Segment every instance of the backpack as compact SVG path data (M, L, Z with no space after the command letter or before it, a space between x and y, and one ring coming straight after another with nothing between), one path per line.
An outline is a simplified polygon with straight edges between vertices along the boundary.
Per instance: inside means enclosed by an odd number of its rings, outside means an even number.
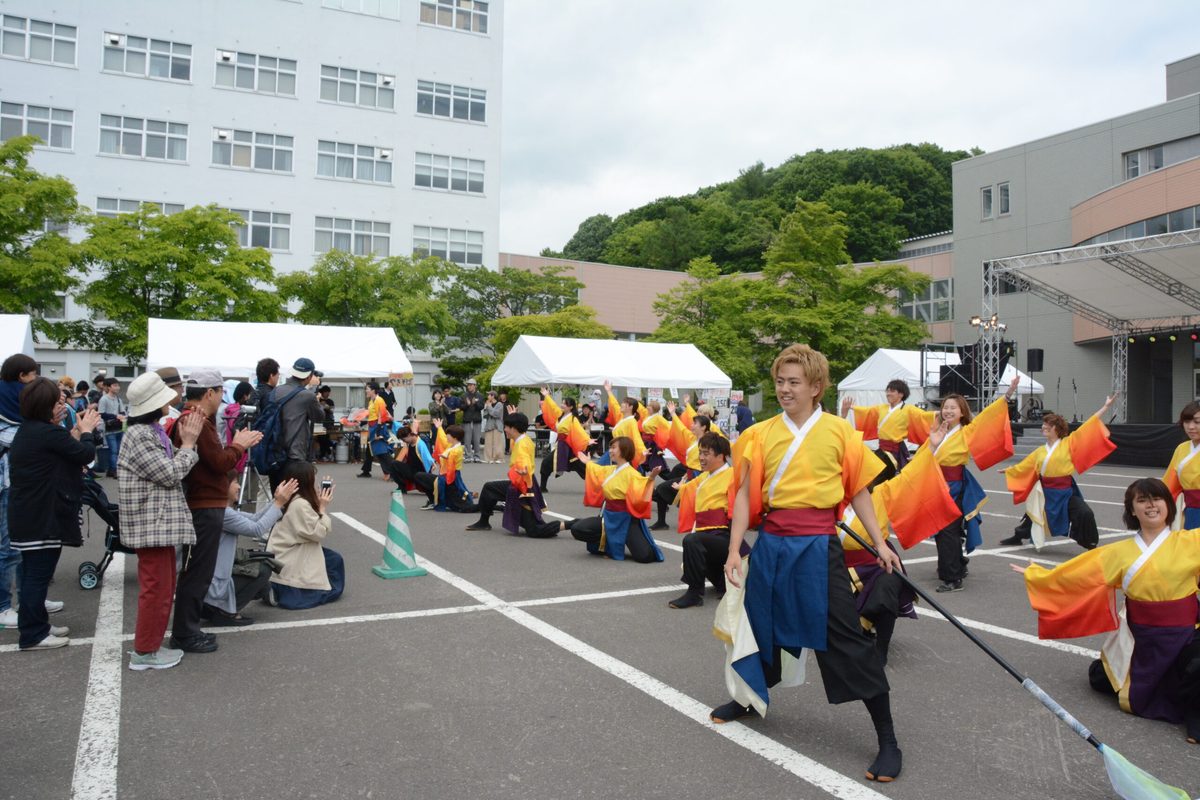
M272 400L273 392L265 396L262 400L258 416L251 429L262 433L262 440L251 449L250 457L256 471L261 475L268 475L278 469L286 460L286 450L280 443L281 423L280 419L282 408L304 388L297 387L279 402Z

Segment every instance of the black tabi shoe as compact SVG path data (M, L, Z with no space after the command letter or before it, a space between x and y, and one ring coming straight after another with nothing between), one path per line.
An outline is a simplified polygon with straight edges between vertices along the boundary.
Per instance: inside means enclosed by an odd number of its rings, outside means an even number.
M670 526L667 522L663 521L656 521L655 523L649 526L649 529L655 531L668 530Z
M963 590L962 580L943 582L936 587L936 592L941 593L955 592Z
M750 706L744 706L732 700L727 703L714 709L710 713L710 720L717 724L722 724L733 721L748 715L753 715L757 716L757 712Z
M997 544L1001 546L1020 546L1025 540L1018 534L1014 534L1014 535L1001 540Z
M902 767L902 753L893 737L888 741L880 742L880 748L874 761L868 768L865 775L869 780L886 783L894 781L900 774Z
M492 529L489 523L476 522L466 527L465 530L470 531L484 531Z
M689 590L684 594L668 602L669 607L677 609L683 609L697 606L701 606L705 603L702 595Z

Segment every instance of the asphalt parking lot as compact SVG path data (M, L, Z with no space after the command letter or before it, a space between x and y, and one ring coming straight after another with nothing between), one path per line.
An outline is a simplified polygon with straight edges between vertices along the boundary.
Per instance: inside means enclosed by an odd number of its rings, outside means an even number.
M252 602L245 611L257 624L218 632L218 652L187 655L175 669L134 673L127 669L136 609L136 563L118 557L98 589L84 592L75 581L79 562L98 559L104 546L98 520L84 549L65 551L50 596L67 604L53 623L71 627L72 646L48 652L18 653L15 631L0 631L0 664L5 700L0 730L0 798L445 798L714 797L729 794L787 798L1089 798L1113 796L1099 757L953 628L924 608L918 620L898 623L888 670L905 771L893 785L872 784L861 776L876 751L869 719L861 705L829 706L811 658L805 686L775 693L767 719L713 726L707 709L723 702L722 647L710 631L717 598L710 592L703 608L672 611L665 602L682 591L678 533L661 534L667 562L647 565L593 558L570 535L530 541L502 531L465 532L472 517L419 510L423 498L411 495L405 503L417 553L429 576L385 581L369 570L380 561L390 499L389 483L354 479L355 465L324 467L337 484L331 545L346 558L348 587L339 602L307 611L287 611ZM1031 556L1054 563L1081 551L1069 541L1042 550L996 547L1019 517L995 472L980 476L989 493L982 549L973 554L965 591L938 598L1113 747L1154 775L1200 796L1200 747L1186 744L1181 727L1130 717L1087 687L1086 671L1100 638L1040 643L1020 578L1008 566ZM1150 470L1102 465L1079 480L1108 542L1122 535L1119 504L1125 485ZM582 516L582 482L570 474L551 481L546 497L554 514ZM911 576L927 589L935 587L935 548L925 543L904 554ZM503 474L500 465L467 465L464 476L472 490Z

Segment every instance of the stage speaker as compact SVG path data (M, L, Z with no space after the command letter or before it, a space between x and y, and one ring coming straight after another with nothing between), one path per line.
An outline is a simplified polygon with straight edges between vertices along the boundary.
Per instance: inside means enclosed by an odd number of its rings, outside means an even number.
M1042 372L1044 368L1044 352L1042 348L1030 348L1027 352L1027 370L1030 372Z
M957 393L969 398L976 395L976 390L970 380L964 373L959 366L944 364L940 366L939 391L941 397Z

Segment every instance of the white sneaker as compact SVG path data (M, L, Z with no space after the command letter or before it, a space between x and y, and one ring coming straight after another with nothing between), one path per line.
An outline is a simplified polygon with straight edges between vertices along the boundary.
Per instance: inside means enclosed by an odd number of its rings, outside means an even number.
M63 610L64 606L64 602L62 601L51 600L47 599L45 602L45 609L49 614L57 613Z
M69 636L70 630L67 626L52 626L50 628L50 635L56 637L65 637Z
M0 613L0 629L16 629L18 626L18 614L16 609L11 607Z
M183 651L167 648L160 648L158 651L142 655L135 651L131 653L129 669L136 671L167 669L179 664L183 656Z
M31 646L18 648L23 652L60 648L69 644L69 639L65 637L59 637L52 634L48 635L39 642Z

